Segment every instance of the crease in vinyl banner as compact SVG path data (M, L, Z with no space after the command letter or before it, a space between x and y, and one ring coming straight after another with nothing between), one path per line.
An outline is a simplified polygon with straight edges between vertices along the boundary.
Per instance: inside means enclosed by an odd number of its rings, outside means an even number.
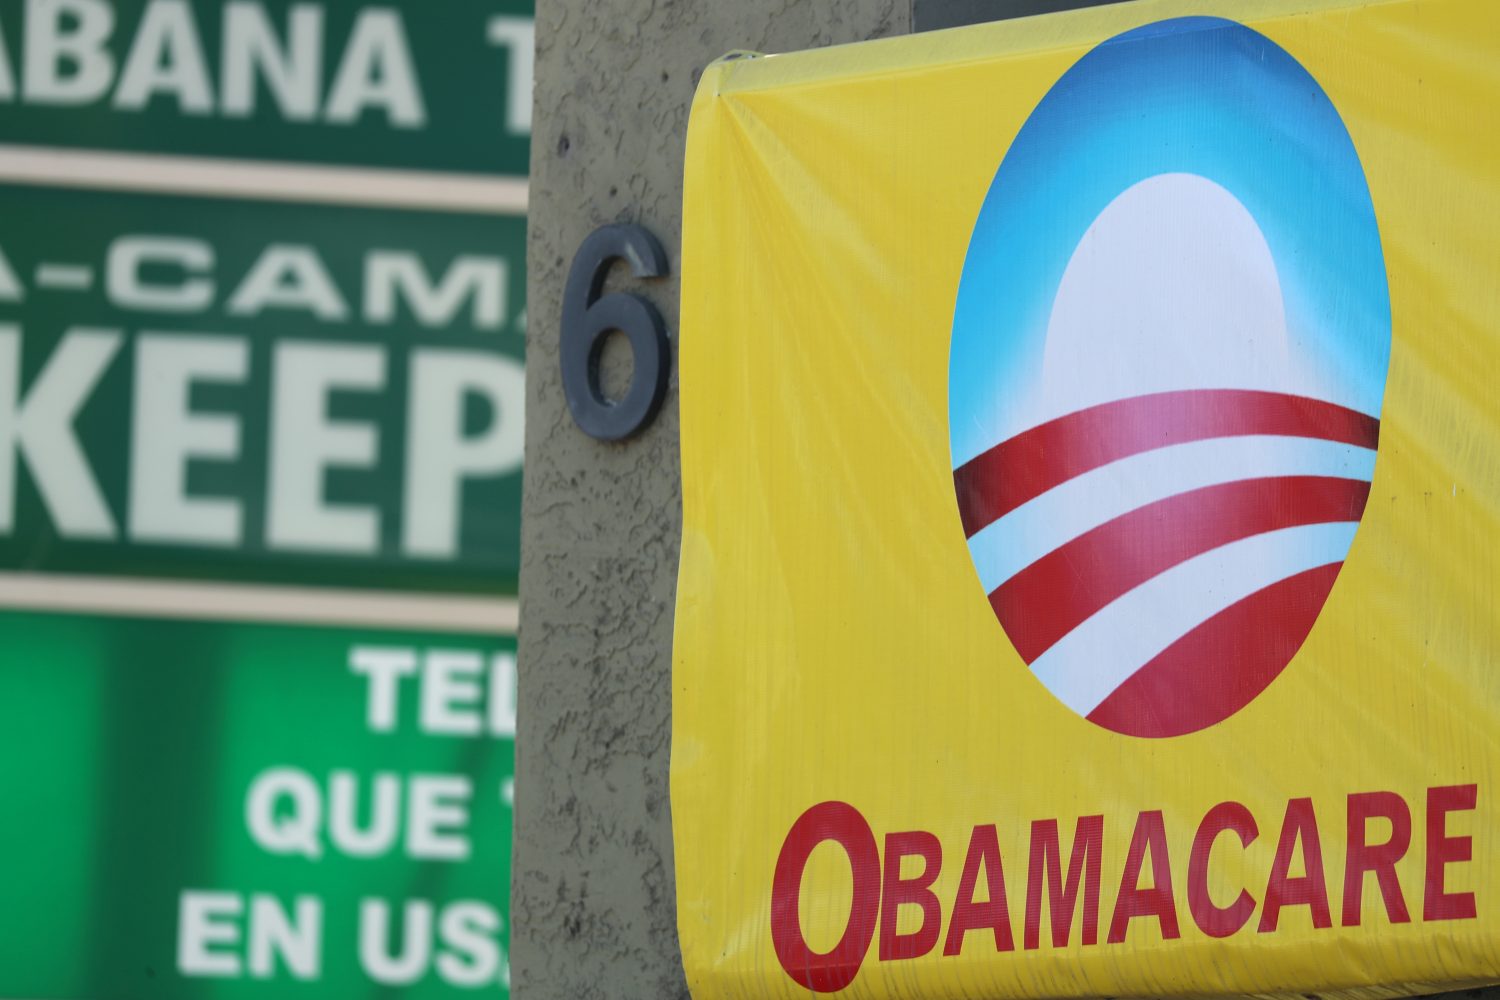
M1500 844L1495 841L1500 712L1491 670L1500 642L1494 583L1500 536L1500 332L1492 263L1500 254L1500 8L1486 0L1147 0L859 45L710 65L691 112L685 163L680 372L684 533L674 622L672 808L679 941L694 1000L831 995L941 999L1249 995L1367 1000L1500 981Z

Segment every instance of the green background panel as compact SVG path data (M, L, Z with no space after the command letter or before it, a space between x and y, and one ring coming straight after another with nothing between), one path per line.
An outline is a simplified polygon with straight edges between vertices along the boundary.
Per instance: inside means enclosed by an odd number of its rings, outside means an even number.
M7 143L76 148L526 176L530 136L507 120L511 49L488 41L487 26L493 17L531 18L530 0L385 0L379 3L324 2L313 5L323 12L319 114L309 122L285 119L264 83L258 82L254 110L248 118L223 115L221 89L223 0L196 0L190 5L213 99L209 113L185 111L171 93L156 93L139 111L115 108L113 98L147 4L146 0L111 0L116 23L105 45L115 66L109 89L100 98L76 105L31 103L24 99L24 3L10 0L0 7L0 28L17 95L0 104L0 136ZM399 11L426 114L421 127L393 127L384 111L370 109L348 124L329 124L322 115L354 25L362 10L379 8ZM284 46L293 0L260 0L277 37Z
M0 613L0 731L6 735L0 777L7 821L0 825L0 955L0 996L138 1000L311 996L436 998L458 994L506 995L505 982L462 991L431 972L406 988L377 986L359 967L356 919L360 900L484 901L506 920L511 848L511 809L503 790L514 771L512 737L429 735L417 727L418 680L402 680L399 721L392 732L371 732L366 725L366 680L348 667L352 645L476 650L489 658L515 650L512 639L405 632ZM412 861L399 844L380 858L350 858L329 847L318 860L267 853L252 840L245 821L246 798L256 775L278 765L299 767L324 785L333 769L352 770L365 790L377 772L465 775L472 781L469 861ZM178 901L184 889L273 894L290 913L294 897L308 893L324 900L322 972L318 982L299 981L279 965L272 979L185 978L177 969ZM509 927L503 923L499 943L508 949Z
M121 534L112 541L82 541L61 536L44 506L25 462L19 462L15 530L0 539L0 568L57 572L223 579L236 581L514 594L519 558L520 472L470 479L462 489L458 551L453 558L412 558L401 547L408 374L413 352L429 348L459 349L523 359L525 218L47 189L0 185L0 247L24 290L23 302L0 302L0 322L21 326L23 395L69 327L94 326L121 330L127 338L77 418L76 432ZM195 385L191 400L193 412L232 414L241 423L241 453L235 461L195 460L188 467L189 494L235 498L243 508L244 538L237 549L140 543L126 532L136 338L142 330L176 335L229 334L248 339L249 375L243 383ZM380 511L380 542L375 555L288 551L271 547L265 537L272 359L275 345L290 340L380 345L386 351L386 387L379 392L334 391L330 404L332 418L370 423L378 433L379 453L373 469L332 469L325 479L328 501L372 506ZM414 252L434 282L462 255L501 257L507 265L502 328L475 329L469 301L441 330L422 325L401 300L393 323L367 323L362 317L365 257L372 249ZM192 314L144 312L111 304L104 279L109 245L124 234L200 239L213 248L213 304ZM322 321L305 309L271 308L252 316L230 315L226 304L266 248L276 244L312 247L350 310L346 321ZM93 287L83 291L37 287L32 277L39 262L85 265L94 271ZM466 433L479 434L494 420L520 420L521 413L498 414L475 395L465 413ZM153 281L179 281L183 275L172 269L148 275Z

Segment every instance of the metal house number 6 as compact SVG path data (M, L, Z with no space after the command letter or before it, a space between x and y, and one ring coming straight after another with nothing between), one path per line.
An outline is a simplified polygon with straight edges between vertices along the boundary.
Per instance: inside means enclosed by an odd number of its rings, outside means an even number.
M667 257L659 241L641 225L613 224L600 228L587 237L576 253L566 282L562 306L560 365L565 398L575 421L584 432L600 440L619 441L639 432L653 420L664 398L670 366L670 349L663 321L657 309L641 296L626 292L601 293L612 261L624 260L636 278L658 278L668 273ZM602 390L599 367L604 343L611 330L623 333L629 340L634 366L630 387L618 402L607 399Z

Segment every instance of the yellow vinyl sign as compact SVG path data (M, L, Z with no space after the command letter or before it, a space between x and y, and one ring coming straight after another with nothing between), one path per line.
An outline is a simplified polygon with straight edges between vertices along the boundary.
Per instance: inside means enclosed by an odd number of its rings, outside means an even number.
M1500 740L1500 5L1488 0L1153 0L795 55L725 59L705 72L692 110L686 164L680 360L684 526L674 648L672 794L680 940L694 997L1024 997L1338 993L1369 997L1500 980L1500 859L1495 806Z

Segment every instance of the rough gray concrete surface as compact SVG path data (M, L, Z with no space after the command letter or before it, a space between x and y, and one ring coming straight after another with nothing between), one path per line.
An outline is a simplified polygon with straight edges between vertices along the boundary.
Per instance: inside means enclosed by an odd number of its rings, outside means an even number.
M575 249L592 230L609 222L638 222L660 236L677 274L685 129L693 92L703 65L730 50L787 51L908 32L911 0L723 0L711 3L680 0L539 0L529 242L526 471L521 586L520 688L511 952L512 990L522 1000L687 997L677 944L668 785L670 734L670 658L680 519L675 375L660 417L638 439L616 446L593 441L575 427L562 397L557 354L561 290ZM676 343L678 285L673 278L631 287L657 304Z

